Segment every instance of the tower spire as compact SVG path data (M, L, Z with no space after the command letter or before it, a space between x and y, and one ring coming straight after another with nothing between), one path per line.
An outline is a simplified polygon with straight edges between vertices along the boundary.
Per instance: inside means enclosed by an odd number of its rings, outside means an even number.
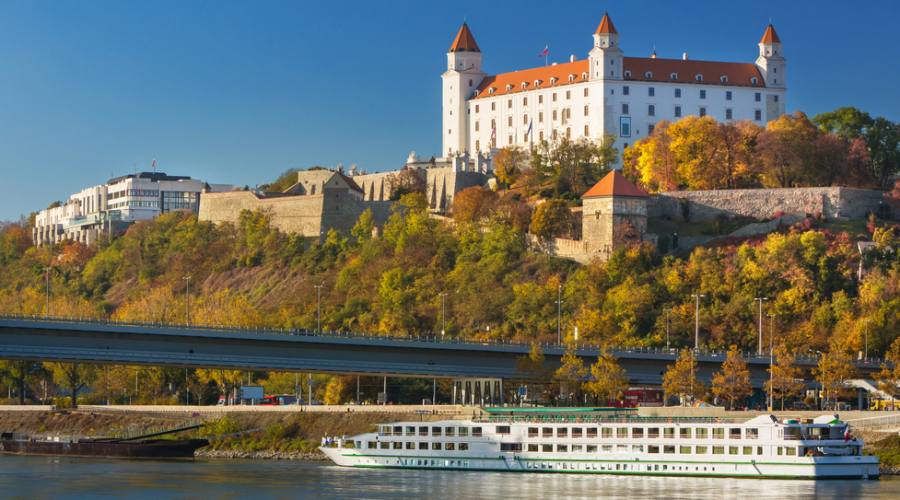
M464 21L452 43L448 52L481 52L466 22Z
M607 12L605 12L603 17L594 34L617 34L617 31Z

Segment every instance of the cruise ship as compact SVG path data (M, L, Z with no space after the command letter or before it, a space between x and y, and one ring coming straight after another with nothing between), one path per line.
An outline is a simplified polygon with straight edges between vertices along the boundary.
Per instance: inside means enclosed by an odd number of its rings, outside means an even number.
M836 415L823 415L813 419L779 419L773 415L763 415L744 421L722 418L640 417L629 411L600 409L573 409L551 413L506 411L477 420L411 421L378 425L376 431L337 440L319 449L338 466L366 468L396 468L551 473L813 479L838 478L873 479L879 476L878 457L863 455L863 441L851 436L848 425Z

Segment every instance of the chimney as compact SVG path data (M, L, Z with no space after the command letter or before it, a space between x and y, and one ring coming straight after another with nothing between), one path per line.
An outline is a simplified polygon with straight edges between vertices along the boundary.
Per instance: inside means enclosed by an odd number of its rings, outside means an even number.
M688 54L687 52L683 52L682 56L682 60L688 60Z
M650 56L651 59L656 59L657 57L657 55L655 51L653 51Z
M569 60L570 64L572 62L575 62L576 59L574 54L571 54Z

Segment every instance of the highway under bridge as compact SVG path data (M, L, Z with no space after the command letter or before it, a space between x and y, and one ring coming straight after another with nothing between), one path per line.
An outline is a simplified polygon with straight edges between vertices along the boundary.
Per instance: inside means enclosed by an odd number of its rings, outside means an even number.
M29 360L229 369L288 371L412 377L522 379L528 377L517 369L517 362L531 350L529 345L465 341L443 341L439 338L393 338L355 334L317 333L308 331L252 330L182 326L164 326L24 317L0 317L0 359L25 359ZM660 385L666 368L677 358L677 350L639 349L620 349L611 351L619 360L634 385ZM725 358L725 352L702 352L698 357L698 378L708 383ZM752 386L760 388L768 378L769 356L746 356L750 366ZM556 370L565 347L557 345L543 346L547 370ZM599 352L598 347L584 346L575 350L588 366L594 362ZM857 362L861 375L867 378L880 367L878 361ZM817 362L812 358L800 358L797 365L811 369Z

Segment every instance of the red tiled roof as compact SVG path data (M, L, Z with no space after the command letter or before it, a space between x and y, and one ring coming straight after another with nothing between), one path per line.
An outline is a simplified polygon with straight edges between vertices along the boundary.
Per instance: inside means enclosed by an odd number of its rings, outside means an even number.
M752 63L739 63L674 59L625 57L623 63L627 81L649 81L675 83L738 86L765 87L765 82L758 68ZM478 98L483 98L512 93L535 90L535 80L541 80L541 88L551 87L551 77L556 79L555 86L585 82L589 66L588 59L578 61L516 71L486 77L478 87ZM702 75L702 81L695 80L698 74ZM573 81L569 81L569 75L574 76ZM756 84L751 82L755 76ZM493 94L489 93L493 87Z
M766 29L759 43L768 44L777 43L781 43L780 39L777 34L772 24L769 24Z
M596 34L617 34L617 31L610 18L607 13L605 13L595 33Z
M582 198L609 196L649 197L647 193L625 178L623 174L617 170L612 170L602 179L590 189L582 195Z
M460 28L455 38L450 47L449 52L461 52L465 51L472 52L481 52L467 24L464 22Z

